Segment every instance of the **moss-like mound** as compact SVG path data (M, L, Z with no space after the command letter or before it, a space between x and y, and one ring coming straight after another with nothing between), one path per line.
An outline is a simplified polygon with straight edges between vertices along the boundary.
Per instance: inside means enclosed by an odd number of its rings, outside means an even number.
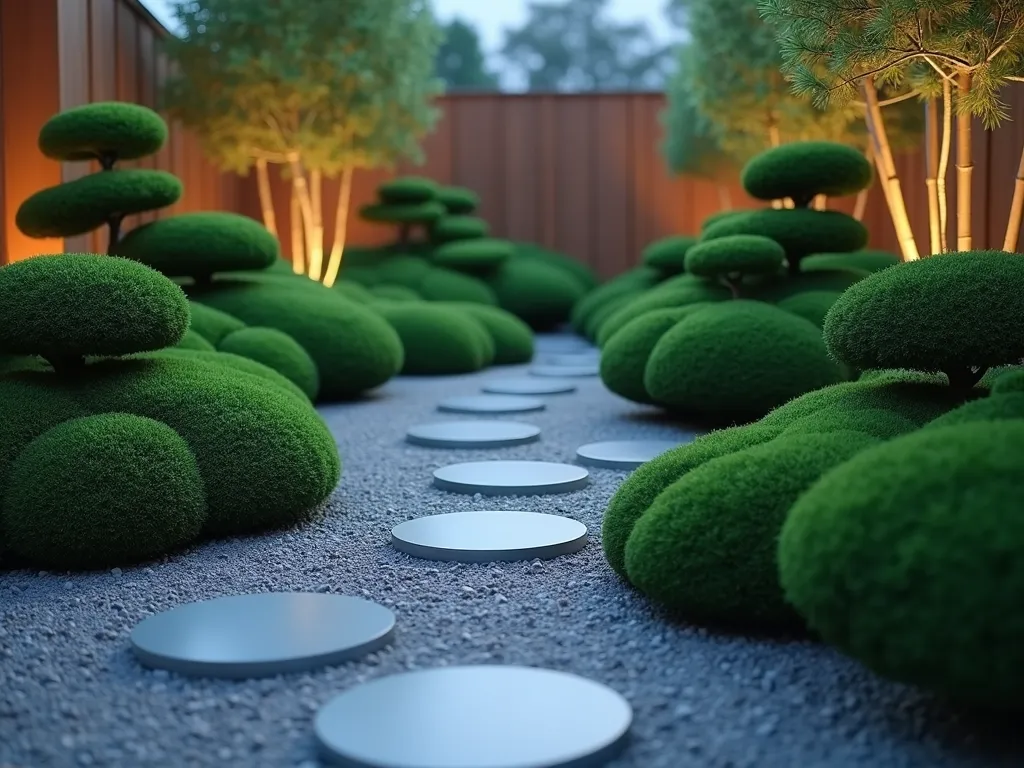
M415 290L424 279L432 270L430 263L424 259L413 256L398 254L380 262L375 269L378 284L385 283L400 285Z
M701 236L710 227L717 223L738 215L742 215L747 213L747 209L732 209L719 211L706 217L701 223Z
M582 333L585 338L596 343L601 328L617 313L634 302L639 300L645 295L644 291L637 290L623 294L609 300L596 309L583 325Z
M928 423L924 428L929 429L942 428L964 424L979 422L993 422L1024 419L1024 392L1010 392L971 401L951 410Z
M820 434L840 432L858 432L883 440L890 439L917 429L918 425L896 413L880 408L868 408L851 410L824 408L813 413L794 420L783 429L782 435L809 434Z
M68 420L56 425L29 442L12 463L0 513L1 536L14 553L39 566L60 569L94 568L143 561L173 550L197 538L206 521L207 511L204 485L195 458L185 440L165 423L126 413L107 413Z
M486 283L475 277L442 267L431 267L414 288L427 301L446 301L469 302L494 306L498 305L498 300L492 288Z
M994 380L991 387L992 395L1012 394L1020 392L1024 392L1024 369L1015 369L999 374Z
M653 350L664 334L703 304L651 310L629 321L610 336L604 343L600 360L600 376L606 387L619 396L638 403L651 404L655 402L645 387L644 378L647 363ZM604 327L611 324L610 319Z
M641 266L621 274L590 291L573 306L570 319L573 329L581 333L594 314L609 302L622 295L644 291L656 285L664 279L663 273L651 267Z
M96 102L66 110L49 119L40 130L38 144L41 151L46 157L60 161L74 161L95 160L105 162L115 160L133 160L154 154L160 150L168 138L167 126L159 114L144 106L120 102Z
M348 279L337 281L332 287L347 299L362 304L366 304L373 300L374 296L369 290L359 283Z
M217 346L218 351L253 359L280 373L299 387L309 400L315 400L319 389L319 374L316 364L303 347L293 338L286 333L275 328L265 327L247 327L229 334L222 339Z
M17 228L29 237L38 238L70 237L87 233L107 224L112 212L125 216L159 209L174 204L182 195L182 186L178 178L167 172L144 169L123 169L91 174L38 191L25 200L18 208L15 219Z
M487 284L493 292L498 306L520 318L535 330L548 330L567 320L576 304L587 293L584 285L570 273L538 259L512 257L487 278Z
M786 253L782 246L772 239L758 235L735 235L699 242L687 251L685 262L686 271L696 276L727 281L738 296L739 282L745 276L773 275L778 273L786 257Z
M0 326L0 352L8 354L36 354L45 358L56 367L74 366L87 356L121 355L175 345L180 341L189 327L189 305L181 289L161 274L139 263L124 259L84 254L42 255L0 268L0 307L4 316Z
M619 488L611 500L604 516L602 530L602 543L606 558L613 569L623 578L627 577L625 554L627 542L637 522L661 493L688 472L711 460L772 440L779 434L779 430L756 425L751 425L712 432L698 438L692 443L672 449L637 468Z
M446 214L444 206L434 201L404 204L378 203L365 205L359 211L360 217L367 221L384 224L418 224L431 225Z
M654 600L697 620L719 622L742 626L795 626L801 621L785 600L778 579L777 540L791 505L826 472L878 441L856 431L825 434L781 436L769 442L711 460L692 470L662 492L634 527L626 545L625 561L628 580Z
M760 418L776 407L806 392L836 383L842 379L840 369L828 358L819 329L809 322L770 305L740 300L705 307L689 316L663 336L652 351L645 370L644 386L655 401L665 407L684 413L698 415L710 423L727 424Z
M117 244L116 254L140 261L171 277L190 277L207 281L213 273L241 270L262 270L274 264L279 258L278 240L259 222L246 216L223 212L199 212L181 214L146 224L131 231Z
M482 237L469 239L452 240L437 247L432 253L432 261L439 266L470 273L487 273L494 270L507 260L513 254L513 246L509 241Z
M552 250L534 243L514 242L515 257L537 261L566 273L578 280L584 289L589 291L600 283L599 278L590 266L572 257L560 252Z
M192 328L190 328L175 346L177 348L198 351L216 351L216 347Z
M786 300L804 293L813 292L824 292L841 293L851 286L869 276L870 273L862 270L845 269L841 270L803 272L782 277L770 278L759 281L745 288L750 297L765 302L778 304Z
M666 274L677 274L685 271L685 259L688 252L697 242L697 238L689 235L678 235L664 238L648 245L642 252L641 259L643 264Z
M235 280L218 280L205 289L197 287L191 289L193 299L234 316L250 325L276 328L288 334L303 347L316 364L320 377L319 401L329 401L351 399L383 384L401 369L403 353L401 341L389 324L369 308L346 300L331 289L321 288L310 282L308 287Z
M372 299L383 299L391 301L422 301L422 297L415 291L403 285L387 284L379 284L371 287L368 291Z
M401 340L405 351L402 373L408 375L442 375L464 373L480 370L488 363L487 350L480 337L479 323L466 314L454 309L427 303L385 303L376 307L383 318L394 328Z
M803 272L826 271L841 269L854 269L869 272L876 272L901 263L899 256L886 251L867 249L845 253L823 253L813 254L805 258L801 263L801 268Z
M407 176L394 179L383 183L379 186L377 191L379 199L386 203L397 204L420 203L434 200L437 196L439 191L438 185L430 179L413 176Z
M791 266L807 255L828 250L835 252L854 251L864 248L868 242L868 232L864 225L849 215L834 211L820 211L803 208L774 210L770 209L751 211L727 217L707 227L702 236L702 240L706 241L733 235L760 235L774 240L783 247Z
M443 243L468 239L487 238L489 234L489 227L486 221L477 217L462 215L448 215L436 221L431 230L431 239L436 242Z
M437 189L435 196L436 201L442 204L450 215L467 215L473 213L479 206L480 201L478 195L470 189L457 186L442 186Z
M190 329L200 334L215 347L223 338L232 333L246 327L245 323L237 318L196 301L189 301L189 307L191 319Z
M741 181L746 191L753 197L763 200L791 198L797 206L808 206L817 194L836 197L854 194L870 185L873 177L872 166L863 153L851 146L827 141L801 141L787 143L763 152L748 162L743 171Z
M863 370L878 368L902 368L946 374L951 384L965 390L977 383L987 368L1016 363L1024 358L1024 336L1020 332L1024 306L1024 262L1000 251L976 251L941 255L902 264L871 275L847 290L831 309L825 321L824 334L830 353L848 365Z
M826 315L841 294L840 292L828 291L805 291L793 295L778 302L776 306L786 311L808 320L820 328L823 327Z
M133 358L148 359L185 359L215 365L230 372L239 373L256 378L297 399L303 403L309 403L309 398L299 386L279 372L252 358L231 353L214 350L185 349L178 347L164 349L133 356Z
M531 327L511 313L499 308L466 302L451 302L446 305L454 308L478 321L487 331L493 341L494 353L491 364L500 365L511 365L529 362L534 356L534 338Z
M779 548L780 578L787 597L822 637L882 675L931 688L956 699L986 707L1020 709L1020 680L1024 678L1024 563L1024 518L1018 513L1024 485L1020 456L1024 455L1024 422L1015 420L919 431L867 450L827 474L793 506L781 535Z

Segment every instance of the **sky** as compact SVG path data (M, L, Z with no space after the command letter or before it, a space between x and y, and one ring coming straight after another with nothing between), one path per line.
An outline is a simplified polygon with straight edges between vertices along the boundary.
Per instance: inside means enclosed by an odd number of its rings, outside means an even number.
M504 28L521 26L525 19L529 0L431 0L435 13L441 22L446 22L456 15L475 25L480 32L485 52L492 56L501 45ZM611 0L610 15L624 22L643 20L661 42L672 42L680 36L666 21L663 11L665 0ZM171 26L173 21L170 9L174 0L141 0L165 25Z

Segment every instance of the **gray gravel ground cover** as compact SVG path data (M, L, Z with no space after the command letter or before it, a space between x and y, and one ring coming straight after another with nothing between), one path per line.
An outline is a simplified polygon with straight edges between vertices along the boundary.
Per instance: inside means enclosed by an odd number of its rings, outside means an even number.
M396 379L367 401L322 409L344 455L344 477L322 520L301 530L208 544L146 566L81 575L26 572L0 573L0 767L101 766L244 766L248 768L314 768L317 764L311 724L318 706L349 686L386 674L447 664L503 663L541 666L580 674L608 684L629 698L636 710L632 744L612 768L758 767L801 768L860 766L879 768L1024 765L1024 744L1010 726L952 710L925 696L879 679L827 648L806 641L753 638L696 628L661 616L614 577L602 558L599 539L602 510L626 473L593 468L590 488L563 496L494 499L446 494L431 487L431 470L448 463L503 458L572 461L578 445L598 440L674 438L683 431L608 393L597 379L580 379L578 393L548 397L548 411L507 418L538 424L544 430L539 443L503 449L471 451L419 448L402 442L409 424L454 418L433 410L440 397L476 393L486 377L524 373L525 367L438 379ZM194 680L140 668L128 648L128 632L143 617L184 602L249 591L313 590L365 596L393 608L399 619L396 645L360 662L312 673L241 682ZM468 509L521 509L573 516L590 527L592 543L581 553L551 561L493 565L447 564L416 560L390 549L390 527L415 516Z

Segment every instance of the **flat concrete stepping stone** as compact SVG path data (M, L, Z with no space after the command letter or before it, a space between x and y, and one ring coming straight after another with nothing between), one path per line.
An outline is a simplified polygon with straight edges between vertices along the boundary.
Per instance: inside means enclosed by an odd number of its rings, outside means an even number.
M520 666L479 665L447 667L393 674L353 687L328 702L315 717L315 733L322 755L334 764L362 768L595 768L613 760L625 748L632 721L632 707L623 696L602 684L564 672Z
M360 598L330 594L289 592L230 596L185 604L143 620L132 631L129 642L143 666L168 670L186 675L241 679L312 670L362 657L389 644L394 636L395 616L388 608Z
M546 379L535 377L520 377L518 378L496 379L485 384L482 388L485 393L512 395L549 395L571 393L577 391L577 385L569 381L561 381L553 379Z
M600 369L598 364L592 363L577 365L536 365L527 370L530 375L541 377L560 378L591 377L599 375Z
M406 437L408 442L416 445L440 448L464 448L469 449L506 447L531 443L539 439L541 431L538 426L515 422L479 420L435 423L414 426L409 429Z
M596 467L615 469L632 470L673 448L683 444L679 441L657 440L629 440L625 441L615 441L597 442L584 445L577 449L577 459L580 463Z
M468 511L427 516L402 523L392 529L392 544L396 549L416 557L433 560L480 563L487 562L547 559L580 551L587 544L587 527L578 521L562 516L520 511Z
M543 401L533 397L510 395L484 394L446 398L439 403L438 410L445 412L464 413L503 414L532 412L544 410L546 406Z
M582 489L589 484L589 472L581 467L573 465L534 461L484 461L455 464L440 468L433 473L435 487L449 492L493 496L518 495L522 496L566 493Z

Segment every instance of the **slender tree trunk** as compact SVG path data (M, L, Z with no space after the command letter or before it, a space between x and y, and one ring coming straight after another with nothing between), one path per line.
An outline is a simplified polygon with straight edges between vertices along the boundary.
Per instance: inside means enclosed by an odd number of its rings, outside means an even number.
M774 116L769 115L767 124L768 138L770 148L778 148L781 144L781 134ZM772 201L772 209L782 209L785 205L785 201L781 199Z
M930 253L934 255L942 252L941 223L939 204L938 181L940 158L939 116L935 99L929 99L925 105L925 120L926 184L928 199L930 245Z
M720 207L720 211L731 211L733 208L733 204L729 186L721 182L716 182L716 187L719 199Z
M338 203L336 211L334 235L332 248L324 281L324 286L331 287L335 283L341 266L346 239L354 169L353 165L346 165L342 170Z
M817 195L812 202L812 207L816 210L822 211L827 210L828 203L828 199L827 195Z
M304 229L302 220L301 206L296 182L293 178L290 200L290 225L293 273L303 276L306 272L305 245L303 234Z
M308 182L298 153L290 153L289 158L289 163L293 176L294 189L298 200L305 243L305 254L309 257L308 261L312 261L312 252L316 246L314 226L313 206ZM303 272L309 274L304 268Z
M323 266L323 253L324 231L322 211L322 172L318 169L311 169L309 181L311 193L311 215L312 219L311 232L311 241L309 245L309 278L320 282Z
M972 148L972 116L962 108L957 116L957 251L971 251L973 242L972 233L972 183L973 171ZM959 97L963 99L970 92L972 85L972 73L961 73L958 78Z
M947 79L943 80L943 100L942 139L937 177L937 190L939 210L941 249L943 253L948 251L948 196L946 183L951 146L952 126L952 83Z
M1021 226L1024 219L1024 148L1022 148L1014 189L1010 212L1005 235L1003 250L1012 253L1017 252Z
M888 188L887 201L900 244L904 261L918 260L920 256L910 223L895 164L880 108L874 83L870 77L864 81L864 89L867 106L869 132L874 142L874 150L882 181Z
M268 169L268 161L264 158L259 158L256 162L258 191L264 225L269 232L276 237L278 236L276 218Z
M853 216L857 221L862 221L865 214L869 195L870 187L864 187L858 194L855 200ZM870 139L864 154L869 163L874 167L874 152Z

